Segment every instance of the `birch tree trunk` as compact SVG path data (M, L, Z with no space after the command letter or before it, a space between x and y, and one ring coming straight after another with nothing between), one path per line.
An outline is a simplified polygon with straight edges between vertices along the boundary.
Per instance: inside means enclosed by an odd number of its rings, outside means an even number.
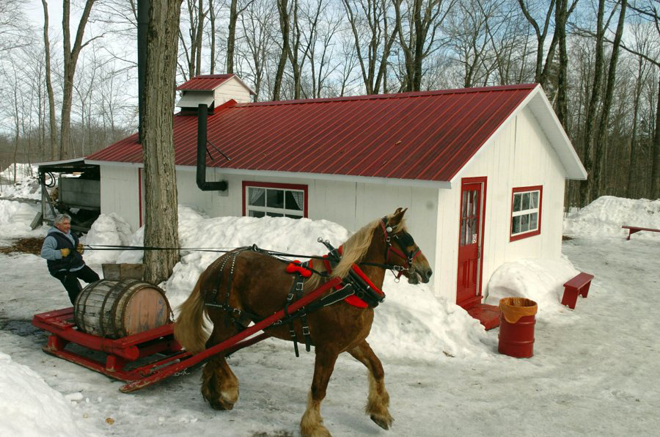
M149 18L149 29L147 39L147 54L145 88L145 113L143 118L144 136L143 146L145 178L145 246L166 247L171 248L178 247L178 200L177 196L173 134L173 120L179 25L181 5L181 0L164 0L151 3ZM145 251L144 259L145 269L145 280L157 284L168 278L179 259L179 252L175 250Z

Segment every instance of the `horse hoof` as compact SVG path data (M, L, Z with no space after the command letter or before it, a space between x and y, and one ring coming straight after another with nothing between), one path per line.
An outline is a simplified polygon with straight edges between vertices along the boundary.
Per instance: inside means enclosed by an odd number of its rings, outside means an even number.
M233 409L235 403L227 400L221 397L216 399L216 397L212 398L204 396L204 398L214 410L228 411Z
M301 433L303 437L332 437L329 431L324 427L319 427L310 432L302 433Z
M388 414L385 418L385 416L378 416L374 414L373 413L370 417L372 421L385 430L389 430L392 425L392 422L395 420L390 416Z

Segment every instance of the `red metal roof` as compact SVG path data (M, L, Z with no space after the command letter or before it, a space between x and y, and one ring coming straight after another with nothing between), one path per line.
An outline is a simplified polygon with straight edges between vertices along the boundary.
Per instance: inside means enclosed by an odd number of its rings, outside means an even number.
M194 77L183 84L177 87L177 90L183 90L190 91L188 90L205 91L211 91L213 90L234 76L234 74L217 74L215 75L206 75L198 76Z
M207 159L207 166L230 169L309 173L434 181L450 181L532 91L536 84L325 99L235 104L230 102L218 108L208 121L208 140L230 157L228 162L213 147L208 148L214 160ZM176 165L196 166L197 117L177 114L174 118L174 133ZM85 158L89 161L142 163L142 149L135 134Z

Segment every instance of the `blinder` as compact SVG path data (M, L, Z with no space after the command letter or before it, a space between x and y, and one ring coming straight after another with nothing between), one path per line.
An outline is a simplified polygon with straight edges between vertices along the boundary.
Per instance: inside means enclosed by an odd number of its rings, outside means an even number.
M387 223L387 217L384 217L381 221L381 226L384 232L387 247L385 256L387 261L389 258L389 252L391 251L401 258L405 260L406 264L403 269L398 274L397 278L399 278L404 270L411 270L414 259L422 252L419 247L413 250L408 251L407 248L416 245L412 236L407 232L403 231L397 234L393 233L393 228ZM399 248L392 245L392 240L396 241Z

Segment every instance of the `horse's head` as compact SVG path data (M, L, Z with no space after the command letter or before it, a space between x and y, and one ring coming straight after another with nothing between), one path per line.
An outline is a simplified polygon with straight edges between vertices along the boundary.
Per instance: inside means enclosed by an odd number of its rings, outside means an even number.
M407 232L403 218L407 209L398 208L393 214L385 217L381 220L381 228L385 237L386 247L386 263L402 267L401 274L408 278L408 282L412 284L417 284L421 282L428 283L432 274L432 270L427 259L415 242L412 236Z

